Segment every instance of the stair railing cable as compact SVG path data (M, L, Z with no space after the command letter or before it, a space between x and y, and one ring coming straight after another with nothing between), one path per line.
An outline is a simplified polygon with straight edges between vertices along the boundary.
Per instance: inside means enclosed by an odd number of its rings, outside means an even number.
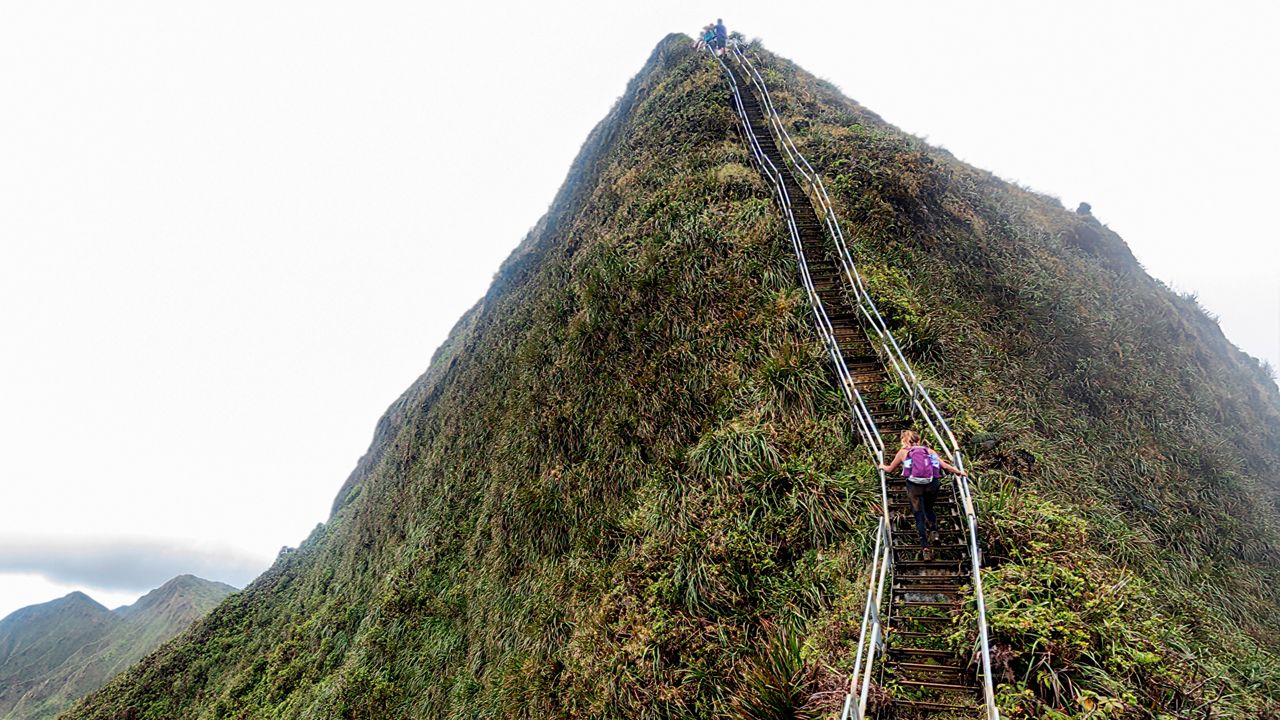
M802 242L791 205L791 199L781 172L767 156L754 132L734 73L722 58L713 54L729 81L735 108L742 123L743 132L754 159L771 182L784 213L805 290L819 335L838 376L841 390L873 463L877 465L884 463L885 449L882 437L867 404L855 384L836 339L834 329L810 276ZM857 695L856 717L861 720L865 714L871 674L877 652L882 652L884 647L880 609L883 604L885 587L892 574L893 556L888 506L887 483L884 472L878 470L881 488L881 515L875 533L875 545L855 664L841 717L846 720Z
M914 417L918 415L954 466L964 471L963 456L951 428L912 368L867 289L853 261L848 245L820 177L796 147L774 107L763 78L738 43L730 44L734 55L747 71L749 80L755 85L774 133L792 165L805 180L812 198L820 208L829 233L835 244L846 282L861 316L880 343L873 343L880 355L888 361L909 396ZM976 514L971 485L965 476L956 476L956 487L965 511L974 591L977 608L985 701L988 720L999 720L999 712L995 705L985 604L981 580Z

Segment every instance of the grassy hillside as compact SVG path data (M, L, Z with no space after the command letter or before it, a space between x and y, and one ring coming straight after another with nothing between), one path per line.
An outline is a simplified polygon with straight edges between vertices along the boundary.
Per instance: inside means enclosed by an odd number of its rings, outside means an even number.
M487 295L460 322L427 371L379 421L373 445L338 495L332 518L252 585L68 714L69 718L645 718L761 716L761 706L816 714L838 703L861 611L864 568L878 487L852 437L813 334L780 218L738 138L719 69L681 36L667 37L588 141L549 213L504 264ZM783 61L770 59L783 108L833 188L878 294L959 426L983 476L984 526L1002 705L1010 715L1083 714L1202 717L1206 701L1222 716L1256 717L1280 695L1276 670L1274 478L1280 402L1262 371L1231 347L1197 308L1143 275L1120 240L1097 224L967 166L904 135ZM971 642L963 615L952 641Z
M107 609L83 593L75 592L54 601L22 608L0 620L0 712L6 717L34 685L61 666L80 649L99 644L119 620Z
M0 622L0 711L0 720L40 720L52 717L179 633L235 590L230 586L186 575L173 579L130 605L110 611L82 593L73 593L59 600L19 610Z

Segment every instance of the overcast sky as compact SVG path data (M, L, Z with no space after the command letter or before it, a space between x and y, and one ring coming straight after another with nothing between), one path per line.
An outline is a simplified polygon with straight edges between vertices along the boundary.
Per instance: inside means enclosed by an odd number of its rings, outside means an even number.
M482 294L499 263L545 210L581 144L666 32L693 32L722 11L728 24L828 80L888 120L1008 179L1059 197L1070 209L1083 200L1127 241L1150 272L1181 291L1196 292L1233 341L1250 353L1280 366L1280 266L1273 198L1280 161L1276 3L1062 2L704 3L696 2L449 4L143 0L106 3L0 0L0 615L80 589L114 607L184 571L241 586L325 518L334 494L366 447L380 413L420 374L458 316Z

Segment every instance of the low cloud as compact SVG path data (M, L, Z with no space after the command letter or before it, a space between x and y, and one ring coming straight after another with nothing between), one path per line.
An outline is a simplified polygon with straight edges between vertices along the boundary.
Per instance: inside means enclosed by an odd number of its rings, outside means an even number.
M175 576L189 574L242 587L268 567L271 560L235 549L203 546L185 541L154 539L87 538L67 539L0 538L0 573L33 573L56 583L114 591L141 592L157 587Z

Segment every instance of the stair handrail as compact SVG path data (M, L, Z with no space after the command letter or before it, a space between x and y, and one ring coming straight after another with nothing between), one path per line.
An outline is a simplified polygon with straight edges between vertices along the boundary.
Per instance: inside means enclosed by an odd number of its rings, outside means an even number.
M788 158L810 187L810 193L820 207L830 235L834 241L847 284L860 313L880 341L877 352L887 359L910 396L914 416L917 410L921 419L954 466L964 471L963 455L949 424L914 371L867 289L849 251L848 245L820 176L795 145L774 107L765 82L738 42L730 44L734 55L748 72L748 78L759 91L767 117ZM980 551L977 540L976 510L970 483L966 475L955 476L955 485L965 511L974 591L977 609L985 701L988 720L999 720L999 712L994 701L994 687L991 675L989 637L981 575Z
M804 287L814 316L815 325L836 371L841 389L873 462L877 466L884 462L884 443L873 416L856 386L835 338L834 328L812 281L790 198L780 171L767 156L754 133L734 74L722 58L712 52L729 81L736 111L742 123L743 133L755 160L772 183L786 220ZM857 695L856 717L860 720L864 718L870 684L870 677L877 652L884 650L880 609L883 605L885 588L892 573L893 559L886 475L877 467L881 492L881 516L877 523L875 545L854 669L841 718L845 720Z
M850 682L839 720L848 720L851 710L855 713L852 717L862 720L865 716L871 674L877 652L882 652L884 647L882 624L879 609L883 603L884 589L892 572L893 559L892 536L889 521L883 516L877 521L875 550L872 555L872 561L854 668L850 676ZM856 696L858 704L852 705Z
M868 406L855 384L835 338L834 328L812 281L791 204L790 196L783 182L781 173L765 153L752 132L735 78L722 59L716 56L729 80L735 105L744 126L744 132L753 155L771 181L783 210L800 271L801 278L820 338L838 376L840 389L854 417L855 425L863 439L871 459L875 464L884 463L885 446ZM885 518L887 521L887 484L882 478L882 498Z

